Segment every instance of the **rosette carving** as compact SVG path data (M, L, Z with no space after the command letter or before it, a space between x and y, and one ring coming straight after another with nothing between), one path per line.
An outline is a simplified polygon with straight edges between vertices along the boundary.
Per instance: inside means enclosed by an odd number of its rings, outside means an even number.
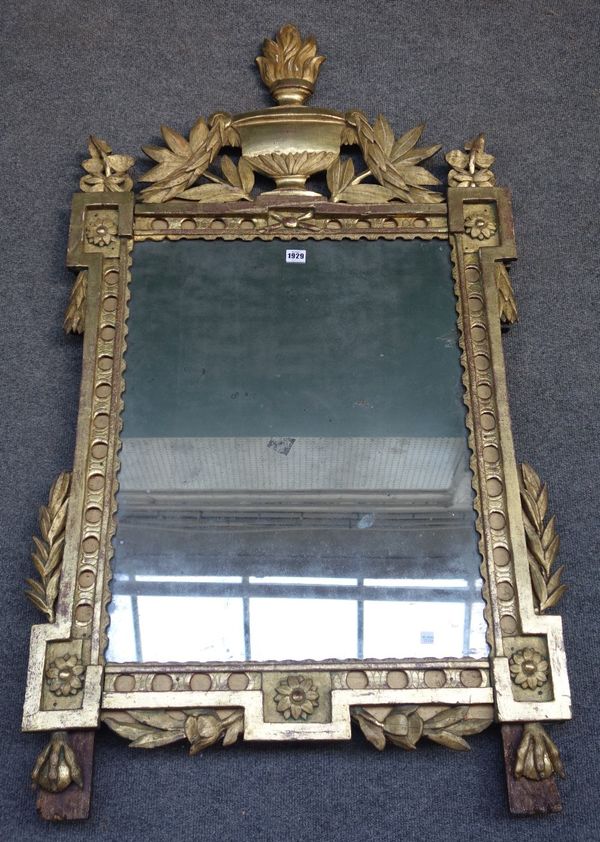
M292 675L280 681L275 690L274 699L277 705L277 710L282 713L285 719L293 718L295 720L301 719L305 720L310 717L318 706L319 694L311 679L301 675Z
M48 665L45 672L47 685L50 691L57 696L68 696L75 695L83 690L85 667L82 661L74 654L67 654L59 657Z
M491 219L487 213L483 212L478 214L467 217L464 222L465 231L472 239L481 241L490 239L497 232L497 225L495 221Z
M547 683L548 677L549 664L546 658L542 654L532 647L527 647L514 653L509 661L509 665L512 681L516 684L525 689L533 690Z
M117 238L118 228L116 215L108 213L102 217L95 214L90 214L85 225L85 235L87 242L99 248L110 246Z

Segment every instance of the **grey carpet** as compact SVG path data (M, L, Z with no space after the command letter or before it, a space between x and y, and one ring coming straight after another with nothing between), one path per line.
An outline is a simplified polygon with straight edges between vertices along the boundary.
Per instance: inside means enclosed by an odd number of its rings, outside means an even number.
M598 200L599 4L590 0L488 0L412 2L214 2L21 0L2 8L2 216L0 335L2 339L2 498L1 765L2 836L6 839L291 840L505 840L600 840L598 783L598 557L599 261ZM412 755L390 748L380 757L358 738L351 744L287 746L245 745L188 759L181 745L151 753L128 751L118 737L104 732L98 738L93 815L87 825L46 826L35 817L27 775L44 738L19 733L30 625L40 617L21 595L36 512L57 472L71 465L80 371L80 340L62 334L61 322L72 279L64 264L70 194L77 189L86 136L93 131L127 153L156 140L160 122L186 131L197 115L224 108L233 112L264 106L268 101L252 63L261 40L289 19L316 35L327 58L314 102L386 114L398 132L427 119L427 139L450 149L485 129L499 182L512 187L520 260L512 273L522 322L504 339L518 458L529 460L549 484L551 508L558 513L569 591L562 604L574 700L574 722L553 728L569 775L561 787L565 808L563 816L517 821L507 817L499 734L493 729L473 739L471 754L457 754L426 744Z

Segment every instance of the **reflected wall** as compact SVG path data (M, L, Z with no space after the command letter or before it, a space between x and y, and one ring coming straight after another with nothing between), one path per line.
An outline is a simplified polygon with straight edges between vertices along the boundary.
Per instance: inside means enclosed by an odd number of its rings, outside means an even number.
M108 661L260 661L485 656L487 652L455 309L448 244L441 241L344 241L256 242L192 241L144 243L137 245L131 292L120 476ZM285 262L289 247L305 250L305 264Z

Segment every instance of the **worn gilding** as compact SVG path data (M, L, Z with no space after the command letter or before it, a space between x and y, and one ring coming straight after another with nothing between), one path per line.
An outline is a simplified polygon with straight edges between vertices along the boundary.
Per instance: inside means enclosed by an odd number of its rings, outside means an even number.
M570 701L560 618L543 613L555 607L564 590L553 567L558 546L553 520L546 521L546 491L530 466L517 467L511 431L500 325L517 321L516 302L505 264L516 257L509 195L497 186L482 134L446 156L451 169L445 186L423 166L440 147L419 145L423 126L397 132L382 115L371 122L361 111L342 112L305 106L322 60L315 45L288 26L267 47L258 65L280 106L235 116L222 112L195 122L187 137L163 126L164 146L144 147L156 165L142 177L149 186L136 196L128 171L134 160L92 137L80 192L73 199L67 263L78 272L65 320L65 329L84 334L82 385L72 479L58 478L43 516L34 562L38 577L29 581L29 596L51 622L33 627L23 727L31 731L97 727L101 720L141 748L187 739L193 753L221 740L226 746L240 736L247 740L349 739L352 717L378 749L388 742L412 749L421 737L464 750L466 735L475 734L493 721L527 723L515 774L535 779L562 770L556 749L537 723L570 718ZM104 664L116 495L130 268L136 241L168 239L448 239L451 246L483 586L491 654L489 660L414 660L277 665ZM77 769L59 734L36 766L36 782L50 789L55 769L61 782L77 781ZM359 172L343 147L356 144L365 163ZM274 179L274 189L259 193L256 187L256 172ZM321 173L322 193L306 189L307 177ZM225 146L239 149L239 158L220 154Z

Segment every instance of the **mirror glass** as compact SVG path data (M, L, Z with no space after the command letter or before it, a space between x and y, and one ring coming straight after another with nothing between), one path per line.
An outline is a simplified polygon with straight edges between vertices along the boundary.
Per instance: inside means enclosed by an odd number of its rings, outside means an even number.
M453 287L448 243L442 240L209 241L144 242L135 246L128 327L117 534L114 543L108 661L208 662L486 656L485 628Z

